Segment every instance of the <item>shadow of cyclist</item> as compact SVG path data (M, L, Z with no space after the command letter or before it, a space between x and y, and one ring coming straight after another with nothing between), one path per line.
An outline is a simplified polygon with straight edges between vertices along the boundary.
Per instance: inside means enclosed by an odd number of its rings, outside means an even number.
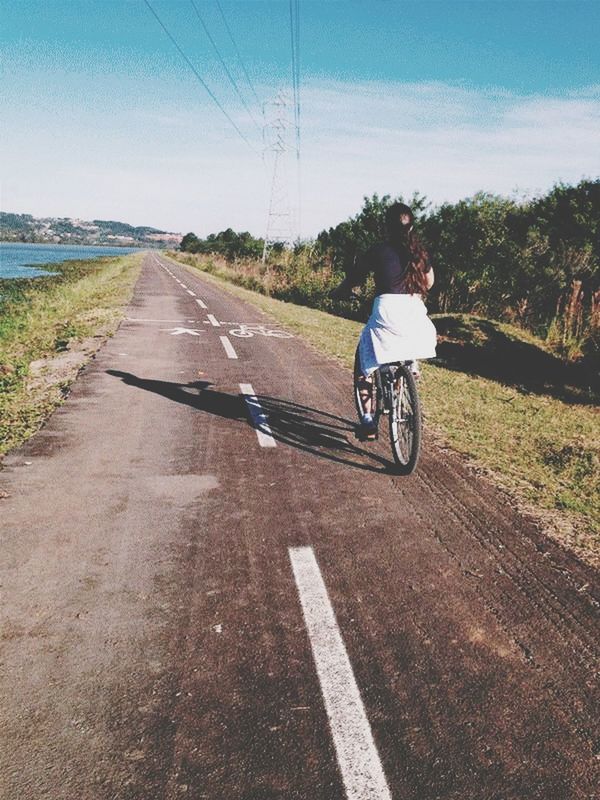
M367 471L386 472L392 471L388 460L353 443L355 424L350 420L311 407L272 397L261 395L257 399L267 416L274 440L323 458ZM212 389L210 381L199 381L181 383L141 378L133 374L116 370L107 370L107 374L121 379L125 384L149 391L171 400L214 415L229 419L245 420L252 425L243 396L229 394Z

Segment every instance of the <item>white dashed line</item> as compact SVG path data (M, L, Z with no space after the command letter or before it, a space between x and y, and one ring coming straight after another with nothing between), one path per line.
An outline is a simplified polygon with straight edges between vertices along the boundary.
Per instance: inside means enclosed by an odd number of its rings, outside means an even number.
M196 299L197 304L202 308L205 309L207 309L207 307L205 303L200 299Z
M211 314L207 314L207 319L209 320L210 324L216 327L220 327L220 324L218 320Z
M309 547L289 548L289 554L323 696L338 760L348 800L391 800L390 792L348 656L313 549Z
M189 288L185 285L186 284L181 283L181 287L185 289Z
M220 340L222 344L229 359L237 359L238 357L236 352L227 336L219 336Z
M190 296L194 296L195 298L195 294L192 290L188 289L186 290L187 292Z
M240 384L240 388L246 402L250 415L255 427L255 430L260 446L265 447L275 447L276 443L272 435L272 431L267 422L267 418L258 401L253 388L251 384Z

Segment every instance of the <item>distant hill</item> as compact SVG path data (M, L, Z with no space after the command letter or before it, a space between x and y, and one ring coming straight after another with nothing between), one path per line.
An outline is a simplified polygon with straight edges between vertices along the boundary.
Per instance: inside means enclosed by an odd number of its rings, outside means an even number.
M0 240L18 242L126 246L161 246L178 247L182 237L180 233L168 232L145 226L135 227L123 222L99 220L88 221L76 218L36 218L31 215L0 212Z

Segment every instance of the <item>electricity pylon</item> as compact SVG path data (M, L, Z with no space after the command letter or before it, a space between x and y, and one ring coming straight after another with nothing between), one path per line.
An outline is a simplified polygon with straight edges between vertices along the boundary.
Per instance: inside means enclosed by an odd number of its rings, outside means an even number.
M284 92L280 91L274 101L265 104L264 109L265 123L264 127L265 161L267 168L271 167L271 186L267 221L262 260L263 264L274 244L279 243L291 245L294 241L293 218L289 195L290 177L288 134L290 129L289 112L291 102Z

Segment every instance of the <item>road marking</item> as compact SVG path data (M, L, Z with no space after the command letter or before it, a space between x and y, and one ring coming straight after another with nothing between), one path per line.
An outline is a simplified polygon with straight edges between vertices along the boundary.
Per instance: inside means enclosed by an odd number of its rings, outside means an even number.
M313 549L309 547L289 548L289 554L327 713L340 769L348 800L391 800L391 795L349 659Z
M269 329L266 325L259 323L227 323L231 325L238 325L238 329L230 329L229 334L241 338L250 338L256 335L262 335L267 337L282 338L293 338L293 335L285 331L278 329Z
M258 401L253 388L251 384L244 384L240 383L240 388L246 402L252 420L254 424L259 444L263 447L275 447L276 443L272 435L272 431L268 424L266 416Z
M185 285L186 284L181 283L181 287L185 289L189 288Z
M195 294L192 290L188 289L186 290L187 292L190 296L194 296L195 298Z
M202 308L205 309L207 309L207 307L205 303L200 299L196 299L197 304Z
M222 344L229 359L237 359L238 357L236 352L227 336L219 336L220 340Z
M202 332L195 329L191 329L184 327L177 327L175 328L165 329L161 329L161 330L170 332L170 334L176 336L180 335L187 334L194 336L200 336Z
M212 325L220 328L220 324L218 320L211 314L207 314L207 318Z
M173 322L178 323L182 321L181 319L161 319L139 318L126 318L126 321L139 322L145 322L164 323ZM189 322L201 322L201 320L186 320Z

